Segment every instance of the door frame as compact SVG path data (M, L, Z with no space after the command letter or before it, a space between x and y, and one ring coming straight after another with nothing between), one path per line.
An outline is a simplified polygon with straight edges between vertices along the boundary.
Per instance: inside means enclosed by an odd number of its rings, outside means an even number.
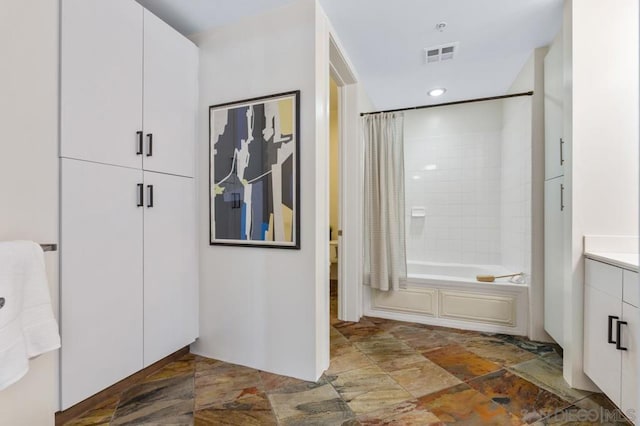
M363 162L361 144L359 139L358 82L350 64L343 54L337 39L330 32L329 37L329 61L330 75L338 85L339 167L339 205L338 220L339 224L338 247L338 320L357 322L362 316L362 260L363 256L362 243L362 194ZM329 210L325 213L329 216Z

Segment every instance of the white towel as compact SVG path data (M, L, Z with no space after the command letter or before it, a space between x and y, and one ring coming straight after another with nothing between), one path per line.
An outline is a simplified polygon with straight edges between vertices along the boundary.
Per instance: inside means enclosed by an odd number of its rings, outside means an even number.
M56 321L52 310L45 268L43 251L38 244L27 241L16 241L14 242L0 242L0 298L4 298L4 305L0 310L0 391L16 382L26 374L29 368L29 359L60 347L60 338Z

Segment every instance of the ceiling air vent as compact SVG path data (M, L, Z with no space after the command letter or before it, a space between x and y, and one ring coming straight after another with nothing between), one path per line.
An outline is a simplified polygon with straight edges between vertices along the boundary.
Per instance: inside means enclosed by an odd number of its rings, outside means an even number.
M441 62L454 59L458 52L459 48L459 41L454 43L450 43L437 46L433 46L425 49L426 61L427 64Z

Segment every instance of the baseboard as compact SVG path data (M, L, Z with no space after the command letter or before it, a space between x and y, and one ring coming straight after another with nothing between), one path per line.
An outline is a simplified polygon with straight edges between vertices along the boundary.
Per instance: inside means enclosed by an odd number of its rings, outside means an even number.
M89 410L99 405L105 401L119 394L130 387L140 382L145 378L166 366L168 364L177 360L183 356L189 353L189 347L187 346L133 374L96 394L63 411L59 411L55 413L55 422L56 426L60 426L79 416Z

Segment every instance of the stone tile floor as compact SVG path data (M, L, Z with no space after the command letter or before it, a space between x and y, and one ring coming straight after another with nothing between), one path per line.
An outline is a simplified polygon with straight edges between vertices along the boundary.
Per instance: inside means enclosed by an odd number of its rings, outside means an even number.
M333 297L331 327L331 365L318 382L307 382L189 354L112 399L85 413L68 425L294 425L520 425L525 424L552 425L630 424L623 420L603 420L602 415L615 408L605 397L568 388L562 378L560 349L556 346L505 335L494 335L365 317L358 324L336 320L336 303Z

